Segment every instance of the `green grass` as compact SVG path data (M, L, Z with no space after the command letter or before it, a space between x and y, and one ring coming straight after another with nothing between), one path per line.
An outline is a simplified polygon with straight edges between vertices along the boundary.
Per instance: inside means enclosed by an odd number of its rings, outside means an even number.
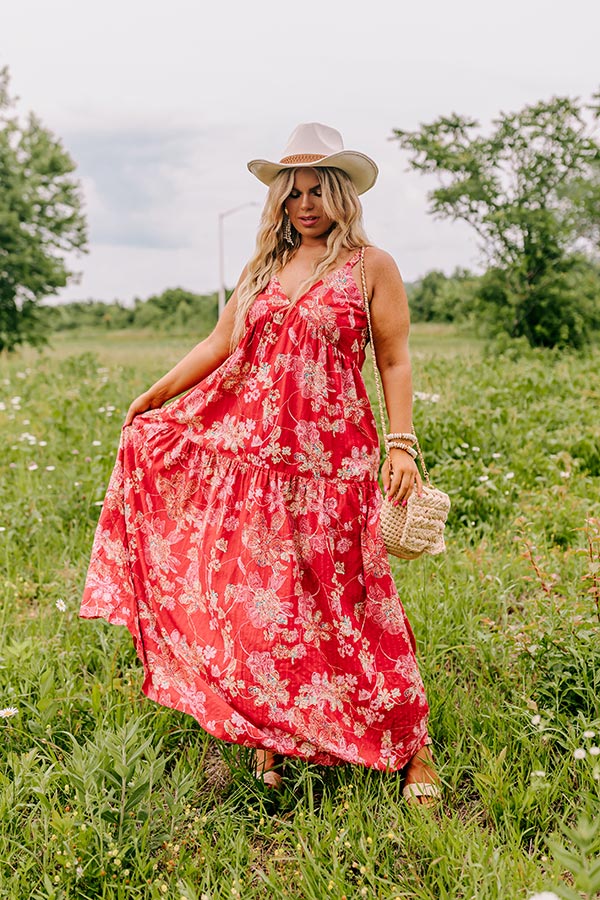
M1 591L0 707L16 707L17 715L0 720L0 898L310 898L518 900L543 889L568 890L574 878L584 897L598 896L590 872L599 850L600 834L580 818L600 819L600 757L588 751L600 743L600 634L598 610L600 467L600 421L597 415L600 350L582 357L536 352L488 357L481 344L448 328L415 326L412 341L415 389L430 397L415 403L415 422L435 482L452 495L447 555L392 565L414 631L431 708L431 729L445 793L440 815L405 805L398 777L352 767L324 769L293 760L288 766L285 792L274 799L249 774L249 751L210 739L189 716L156 705L140 695L141 670L126 629L77 619L77 610L98 513L115 456L121 422L131 399L179 359L198 338L160 338L138 333L60 335L41 356L30 350L0 364L0 421L3 439L0 527ZM563 826L579 822L578 830L561 838L580 860L545 841Z

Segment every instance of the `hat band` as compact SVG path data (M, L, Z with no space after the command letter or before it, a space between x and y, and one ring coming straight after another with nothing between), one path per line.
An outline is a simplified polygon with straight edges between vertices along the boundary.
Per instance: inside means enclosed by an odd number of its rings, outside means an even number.
M280 164L298 164L308 162L315 162L320 160L326 158L326 155L314 154L298 154L285 157L280 160Z

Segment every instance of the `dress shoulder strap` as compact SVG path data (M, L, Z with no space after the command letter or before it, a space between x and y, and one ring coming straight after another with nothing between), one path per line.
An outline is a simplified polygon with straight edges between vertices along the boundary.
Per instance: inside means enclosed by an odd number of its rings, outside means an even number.
M351 268L359 262L362 252L364 248L359 248L350 258L345 265Z

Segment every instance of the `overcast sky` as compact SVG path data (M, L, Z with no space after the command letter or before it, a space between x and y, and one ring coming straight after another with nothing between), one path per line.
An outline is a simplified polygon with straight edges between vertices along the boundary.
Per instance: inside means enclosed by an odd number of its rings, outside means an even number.
M475 234L464 224L432 219L426 194L438 184L434 176L408 171L408 155L389 139L394 127L410 130L452 112L478 119L485 131L495 116L559 94L588 101L600 85L599 53L600 5L596 0L506 0L502 3L385 0L212 2L173 0L1 0L0 65L8 64L20 112L34 111L61 140L78 165L90 230L90 253L71 260L83 278L60 292L60 299L130 300L177 286L204 293L218 286L217 225L219 212L250 201L259 203L226 218L226 282L231 287L254 246L257 223L266 190L245 168L250 158L279 159L291 131L299 122L320 121L341 130L346 147L366 152L380 164L379 181L362 199L368 236L395 256L405 281L411 281L435 267L449 273L458 265L482 270Z

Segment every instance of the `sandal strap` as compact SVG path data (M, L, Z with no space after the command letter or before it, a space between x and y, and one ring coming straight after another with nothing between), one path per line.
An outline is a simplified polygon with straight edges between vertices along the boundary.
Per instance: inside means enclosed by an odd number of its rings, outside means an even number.
M435 784L428 782L413 782L408 784L404 787L402 792L404 797L408 799L412 797L429 796L438 798L441 797L441 792L439 787Z

